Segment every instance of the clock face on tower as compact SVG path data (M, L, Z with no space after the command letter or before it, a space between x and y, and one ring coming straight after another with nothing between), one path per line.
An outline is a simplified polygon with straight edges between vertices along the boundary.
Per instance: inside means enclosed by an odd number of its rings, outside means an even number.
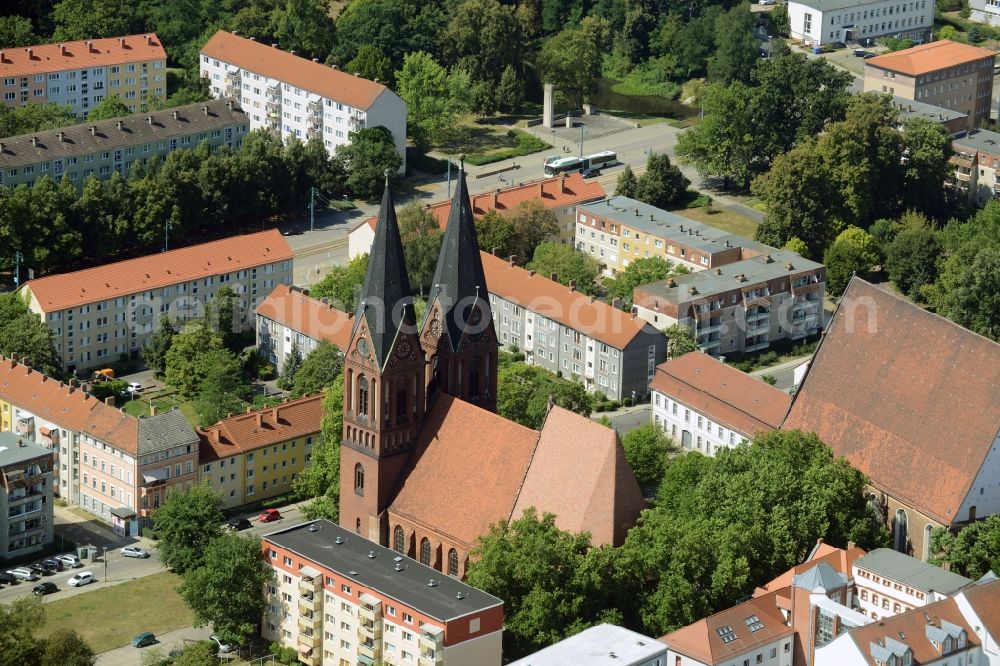
M412 355L412 348L410 344L407 340L401 340L397 347L397 356L401 359L409 359Z
M357 344L357 351L361 356L366 358L369 356L370 352L369 346L367 340L364 338L360 338Z

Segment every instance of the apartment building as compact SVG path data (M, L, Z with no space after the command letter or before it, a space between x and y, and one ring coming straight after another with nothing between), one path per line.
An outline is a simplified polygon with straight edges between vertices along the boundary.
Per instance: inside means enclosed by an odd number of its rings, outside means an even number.
M791 0L788 4L790 36L794 39L815 47L833 43L852 43L871 44L875 38L888 36L906 38L921 42L927 39L934 22L935 3L931 0L909 0L902 2L895 0Z
M987 24L993 26L1000 26L1000 4L995 0L969 0L970 16L971 20L975 22Z
M339 664L392 664L420 666L499 666L501 662L503 621L503 601L323 519L269 533L262 538L262 548L276 575L267 592L267 607L262 625L262 636L298 651L300 663L313 666Z
M608 624L594 626L532 654L512 662L509 666L563 666L567 664L579 664L589 666L667 666L666 655L666 646L661 642L625 628Z
M261 303L256 310L256 342L259 353L273 363L280 374L288 355L295 346L303 358L307 357L322 340L337 346L342 352L347 349L353 325L353 313L344 312L329 304L327 299L314 299L299 289L282 284L276 287Z
M997 171L1000 166L1000 133L978 129L952 138L952 156L949 161L954 166L954 171L945 182L946 190L957 199L965 199L978 205L983 205L992 200L1000 198L1000 181L997 177Z
M879 548L855 560L853 567L853 576L857 589L857 601L861 613L876 620L912 610L945 598L974 582L965 577L888 548Z
M43 375L13 358L0 357L0 412L4 431L15 433L26 442L35 444L51 452L54 460L52 486L57 495L110 523L117 534L135 536L170 490L176 487L190 488L197 478L198 437L178 409L137 418L115 408L113 397L103 402L81 390L74 380L67 384Z
M276 285L290 282L292 275L292 251L278 230L271 230L225 239L68 273L48 276L29 281L19 290L30 306L52 330L55 346L67 372L102 367L123 357L135 359L163 316L181 322L202 316L206 305L222 287L230 287L237 295L237 312L234 319L234 330L243 330L253 325L253 311Z
M142 110L142 106L153 101L166 99L166 53L156 34L140 34L120 37L38 45L0 50L0 71L4 106L17 108L28 104L53 103L69 106L75 115L82 118L108 95L118 97L134 112Z
M939 40L865 60L864 90L881 92L963 113L968 117L967 131L976 129L982 121L990 119L995 51L948 40ZM933 15L933 2L930 10Z
M699 348L715 356L728 356L765 350L775 341L781 339L800 339L820 333L823 325L823 300L826 268L789 251L767 248L767 252L719 268L683 275L636 287L633 296L633 308L638 316L659 329L676 324L687 326L695 331Z
M544 178L481 194L470 196L473 215L480 219L488 210L495 210L502 214L513 210L521 203L536 200L540 201L546 208L554 213L559 227L559 232L549 240L562 243L574 242L576 211L579 205L604 199L606 194L602 186L594 180L585 180L580 173L564 174L555 179ZM372 216L349 233L349 256L353 258L370 251L375 234L376 218ZM427 209L438 221L442 231L446 228L451 202L445 201L426 205Z
M249 116L252 130L263 127L276 132L285 140L294 137L301 140L320 139L332 155L336 147L349 143L351 132L381 126L391 131L403 163L399 172L405 170L407 104L385 85L349 74L279 49L277 44L267 45L220 30L202 48L200 55L201 77L208 79L213 97L239 100Z
M318 394L283 403L279 405L229 417L211 426L198 429L200 473L200 480L222 495L223 507L227 509L285 494L291 491L293 482L311 460L313 445L319 441L323 411L323 394Z
M5 535L0 541L0 561L22 557L43 549L53 541L53 513L54 459L52 451L32 443L13 433L5 431L0 433L0 535Z
M968 130L968 115L955 109L949 109L918 101L908 99L893 94L892 99L893 107L897 110L899 118L898 127L902 129L904 122L912 118L920 118L940 124L953 137L960 136Z
M209 102L187 105L171 109L41 131L0 139L0 185L15 186L22 184L32 186L39 177L46 175L59 182L65 176L80 188L91 175L102 180L116 172L126 177L137 162L144 163L153 157L163 158L176 149L194 148L206 141L214 148L223 145L238 149L250 126L241 108L232 101L214 100Z
M650 385L652 396L652 421L686 450L696 450L713 457L721 448L731 448L751 439L759 432L768 432L779 428L792 401L787 394L704 353L692 352L660 364Z
M693 271L703 270L737 262L744 258L742 247L753 242L741 237L627 197L616 196L606 200L580 206L577 213L575 246L577 250L593 257L603 264L605 275L613 275L625 269L631 261L641 258L660 257Z
M505 348L523 350L527 362L583 383L588 391L600 391L613 400L646 398L656 365L666 359L666 339L660 332L641 319L556 281L553 276L545 277L484 252L482 260L498 342Z

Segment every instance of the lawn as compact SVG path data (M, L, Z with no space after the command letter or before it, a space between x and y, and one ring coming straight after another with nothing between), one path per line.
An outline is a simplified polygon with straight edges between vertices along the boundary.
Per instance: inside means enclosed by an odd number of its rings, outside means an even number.
M715 227L733 233L752 238L758 226L758 222L738 213L726 210L708 213L703 209L695 208L673 211L677 214Z
M141 394L134 399L126 401L122 406L127 413L136 416L148 416L150 412L150 403L155 407L159 413L178 407L193 427L197 427L199 423L198 416L192 403L183 399L178 392L172 389L157 393Z
M60 628L74 629L86 640L96 654L128 644L135 635L143 631L150 631L157 635L192 625L195 618L177 591L181 578L174 573L164 572L117 585L80 594L70 598L45 604L46 624L39 634L43 637Z

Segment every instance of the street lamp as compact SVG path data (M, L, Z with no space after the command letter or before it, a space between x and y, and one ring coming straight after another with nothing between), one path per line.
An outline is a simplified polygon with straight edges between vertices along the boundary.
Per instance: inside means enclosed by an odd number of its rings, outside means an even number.
M104 581L106 584L108 579L107 574L107 569L108 565L107 558L107 548L106 545L103 549L104 571Z

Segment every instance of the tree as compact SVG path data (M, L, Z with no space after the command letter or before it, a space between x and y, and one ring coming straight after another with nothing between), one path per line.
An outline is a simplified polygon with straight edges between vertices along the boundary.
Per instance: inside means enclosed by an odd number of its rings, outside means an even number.
M517 239L512 253L525 258L533 256L536 249L543 242L557 237L559 233L559 223L554 211L546 207L540 199L533 198L518 203L505 214L512 223Z
M657 488L666 472L669 454L675 451L677 447L657 424L648 423L627 432L622 439L622 444L626 458L640 485L644 488Z
M667 339L667 354L670 359L676 358L690 352L698 350L697 343L693 329L687 326L680 324L674 324L664 330L664 334Z
M451 11L451 18L441 35L447 60L468 72L473 81L488 83L489 89L493 92L506 67L518 64L521 46L524 40L514 6L502 5L498 0L463 0Z
M236 323L239 319L237 295L229 285L223 285L214 295L211 302L206 306L205 321L221 338L225 347L231 347L234 341Z
M326 392L323 403L324 409L320 440L313 448L311 461L302 471L293 483L293 488L300 498L314 498L311 502L302 509L307 519L325 518L337 523L339 516L340 461L339 453L343 435L343 377L340 376L332 382Z
M394 83L394 73L392 63L375 44L362 44L359 48L356 55L346 66L346 71L359 75L367 79L377 81L391 87Z
M538 56L537 65L545 82L551 83L570 98L575 108L580 108L586 98L594 92L600 79L603 54L591 35L580 29L567 28L547 41Z
M293 344L289 354L285 357L280 376L277 383L278 388L285 390L289 390L293 387L295 377L302 364L303 360L298 344L297 339Z
M159 322L159 326L156 332L148 338L141 351L141 356L147 366L154 370L155 376L159 378L163 378L166 370L166 358L176 332L168 315L161 315Z
M172 666L219 666L221 662L218 651L218 645L213 641L200 641L184 648L180 656L172 662Z
M532 260L527 264L527 268L545 276L556 274L559 282L568 286L573 282L577 291L586 294L595 293L597 289L596 280L600 271L600 265L594 258L575 251L571 245L549 242L543 242L536 247Z
M978 579L990 571L1000 571L1000 516L994 515L984 520L968 524L955 534L951 533L947 528L937 528L932 531L929 563L939 566L947 565L950 570L973 579Z
M239 644L256 632L266 606L265 587L273 578L274 574L262 551L260 538L226 533L215 537L205 546L201 566L186 571L180 593L195 615L195 626L211 625L218 636L224 641Z
M685 192L690 182L681 172L677 166L671 164L668 156L664 154L649 154L646 171L638 180L636 194L636 198L650 205L662 208L669 208L678 201Z
M55 25L55 31L52 37L52 41L67 41L102 38L122 35L135 34L137 25L134 3L127 0L60 0L53 8L51 17Z
M335 155L336 167L347 174L345 186L354 196L371 200L376 200L383 190L387 170L391 184L398 179L398 172L402 164L402 158L397 149L392 133L383 126L371 127L349 133L350 143L337 146Z
M549 410L550 400L562 407L588 417L592 410L592 399L580 382L560 379L544 369L521 362L513 362L499 369L497 395L497 412L506 418L531 428L540 429Z
M335 24L328 11L328 3L324 0L285 0L284 5L276 8L271 16L271 32L281 45L287 49L296 51L305 55L325 60L335 44Z
M397 92L407 103L409 133L418 147L422 149L442 143L453 128L456 115L466 110L468 106L464 97L469 91L455 84L456 71L451 74L428 53L418 52L405 55L401 71L396 72Z
M647 257L633 260L628 266L613 279L606 279L604 283L608 296L621 300L621 309L631 312L632 299L634 288L641 285L666 279L677 274L689 272L686 268L677 266L671 262L661 257Z
M242 375L242 363L227 349L205 351L197 358L197 368L202 377L197 389L197 397L194 402L195 411L198 412L200 425L204 427L215 423L229 415L242 412L251 395L251 388Z
M207 354L224 349L223 340L220 336L202 323L196 321L189 323L178 333L174 336L166 355L166 366L164 375L166 382L187 397L192 398L198 395L206 374L212 364L205 364L203 357ZM218 360L213 358L208 360Z
M64 628L57 628L44 641L44 650L41 657L41 666L93 666L96 662L96 657L92 649L80 635L75 630Z
M794 252L806 259L811 259L811 254L808 245L798 237L793 236L787 240L782 247L787 250Z
M303 361L300 370L296 373L292 391L293 398L319 393L331 385L341 374L343 367L343 359L342 354L337 346L322 339L315 348Z
M18 108L0 107L0 137L24 134L48 129L68 126L78 122L70 106L52 103L30 104Z
M630 166L626 164L624 168L618 177L616 184L616 188L614 192L614 196L623 196L635 199L638 193L638 180L634 174Z
M40 658L43 647L42 642L34 636L34 630L44 626L45 614L40 598L31 596L16 598L10 603L0 604L0 664L7 666L41 666Z
M490 209L481 217L475 221L477 236L479 247L488 252L492 252L501 257L508 257L512 255L517 255L516 249L519 244L517 231L512 220L494 209Z
M971 263L961 264L950 257L945 261L938 285L941 296L933 300L940 314L973 331L1000 342L1000 243L992 247L984 247L977 252Z
M327 298L334 307L350 313L354 312L357 308L358 298L367 269L368 261L368 253L350 259L346 265L333 267L321 281L312 286L311 295L315 298Z
M925 285L933 283L937 277L937 262L942 250L934 231L926 228L908 228L898 233L887 249L886 256L886 268L890 278L902 292L914 299L920 299L920 289Z
M554 514L546 514L539 518L534 508L530 508L509 524L504 519L490 526L489 533L480 537L472 552L466 578L469 585L504 599L504 654L515 660L585 628L599 619L604 592L600 578L587 575L594 561L607 554L603 549L592 550L589 534L563 532L556 527Z
M57 377L61 371L61 362L55 348L51 329L35 313L30 311L20 293L16 292L0 293L0 353L9 358L15 354L21 359L27 359L26 364L48 376Z
M107 96L87 113L87 120L90 122L127 116L135 114L118 96Z
M738 5L718 17L716 22L715 51L708 59L708 75L710 80L728 84L736 81L749 82L751 71L759 60L759 44L753 34L753 29L756 25L756 19L747 5Z
M496 90L496 98L497 108L501 113L509 115L515 114L520 111L524 101L524 87L518 76L513 64L507 64L503 71Z
M168 492L164 501L153 513L154 528L159 541L157 546L163 563L178 573L184 573L202 566L206 556L206 547L222 534L221 526L224 516L221 510L222 496L205 484L197 484L187 491L176 486Z
M30 19L20 16L15 15L0 17L0 48L5 49L33 45L40 41L38 37L34 34L32 24Z
M916 210L931 216L936 216L944 212L944 184L947 178L954 173L954 168L949 161L952 155L950 137L942 125L926 118L909 118L903 122L903 136L905 147L905 183L903 189L903 206L908 210Z
M843 242L838 239L825 252L823 262L827 268L826 289L831 296L838 297L842 295L854 274L864 275L872 267L858 246L849 242Z
M410 284L414 287L429 287L435 270L442 240L442 232L437 218L416 200L411 200L399 211L398 219Z

